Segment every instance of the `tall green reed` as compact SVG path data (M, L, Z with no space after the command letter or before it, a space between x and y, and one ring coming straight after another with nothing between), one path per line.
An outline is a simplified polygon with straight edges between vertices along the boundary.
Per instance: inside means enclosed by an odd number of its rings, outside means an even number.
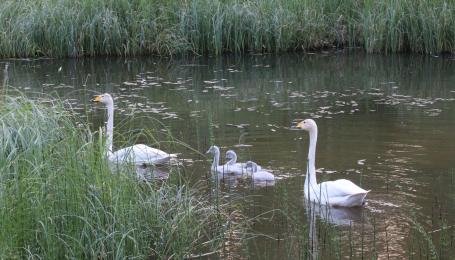
M304 1L292 0L281 1L273 0L189 0L183 1L107 0L97 1L87 0L77 1L63 0L59 1L51 0L36 1L28 0L5 0L0 3L0 57L56 56L67 57L106 55L125 56L150 54L169 55L186 53L207 54L220 54L226 52L278 52L338 47L362 47L369 52L415 52L436 54L442 52L454 52L455 44L455 3L440 0L394 1L361 1L347 0Z
M223 213L223 205L214 206L208 198L196 192L183 181L176 182L171 180L147 183L138 182L134 173L127 170L112 173L104 156L105 150L103 141L84 124L76 124L76 119L57 102L40 103L21 98L7 97L1 100L0 115L0 218L0 258L41 258L50 259L73 258L108 258L115 259L135 257L144 258L182 258L190 254L216 250L222 246L228 216ZM178 170L173 169L171 174L178 176Z

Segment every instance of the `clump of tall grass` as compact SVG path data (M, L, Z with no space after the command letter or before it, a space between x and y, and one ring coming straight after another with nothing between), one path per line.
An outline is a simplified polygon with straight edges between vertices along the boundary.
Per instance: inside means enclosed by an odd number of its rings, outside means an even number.
M410 240L408 243L408 251L409 259L444 259L454 254L455 235L454 226L450 224L452 219L447 213L443 213L443 210L440 205L436 205L433 210L437 210L437 216L432 221L432 228L429 230L425 228L423 224L419 222L415 212L411 212L411 217L410 221L411 223Z
M369 52L399 52L406 51L426 53L455 52L455 4L449 1L435 0L398 1L348 0L303 1L297 0L188 0L184 1L106 0L95 1L47 0L36 1L30 0L4 0L0 4L0 57L50 56L83 56L106 55L125 56L151 54L168 55L181 53L216 54L227 52L277 52L314 49L330 47L362 47Z
M83 123L79 123L57 102L44 104L21 98L6 97L0 101L0 225L0 259L23 258L58 259L67 258L83 259L162 258L180 259L191 254L216 250L222 245L227 219L223 213L223 205L213 205L209 199L197 194L188 186L169 181L141 183L136 180L135 174L126 172L111 173L104 155L104 143Z

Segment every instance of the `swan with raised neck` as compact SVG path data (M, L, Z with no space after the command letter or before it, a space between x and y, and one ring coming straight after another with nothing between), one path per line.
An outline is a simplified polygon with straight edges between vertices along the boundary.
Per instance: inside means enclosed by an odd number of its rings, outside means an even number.
M347 207L360 206L364 205L366 195L369 191L365 190L346 179L341 179L333 181L328 181L318 184L316 178L316 172L315 161L316 147L318 135L318 128L316 122L311 119L305 119L296 126L308 132L310 138L308 154L308 161L307 172L305 180L304 189L305 198L310 201L316 202L322 204L326 204L334 206L340 206Z
M97 102L104 104L107 109L106 134L106 151L108 160L114 163L120 164L127 163L132 163L138 165L157 164L161 164L169 162L171 158L175 158L178 156L175 154L170 154L158 149L150 147L146 145L142 144L138 144L128 147L126 147L114 152L113 149L113 141L114 119L114 101L111 95L107 93L103 93L105 94L97 95L92 101Z
M211 171L217 171L220 166L219 164L220 158L220 149L218 146L214 145L213 145L207 150L206 154L213 154L213 159L211 167Z

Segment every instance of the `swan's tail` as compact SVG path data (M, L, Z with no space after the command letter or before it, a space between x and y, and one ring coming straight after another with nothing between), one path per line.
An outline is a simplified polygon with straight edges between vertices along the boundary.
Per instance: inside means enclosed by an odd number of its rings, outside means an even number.
M166 164L171 165L175 165L179 164L178 155L179 154L168 154L168 156L162 159L159 164L163 165Z
M368 191L360 193L353 194L346 197L343 203L345 205L341 205L339 206L349 207L353 207L360 206L360 207L365 205L365 199L370 190L368 190Z
M178 154L165 154L167 155L158 159L154 159L153 162L154 163L143 163L146 165L152 164L155 165L165 165L169 164L173 165L178 163Z

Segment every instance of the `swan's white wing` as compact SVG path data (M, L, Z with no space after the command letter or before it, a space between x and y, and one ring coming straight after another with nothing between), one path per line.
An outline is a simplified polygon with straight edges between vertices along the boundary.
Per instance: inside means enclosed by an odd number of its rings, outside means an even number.
M271 173L263 170L261 170L253 173L252 176L253 180L262 181L273 181L275 180L275 176Z
M172 158L177 157L173 154L169 154L161 150L154 148L148 146L143 144L139 144L129 147L123 148L109 155L109 160L118 163L124 163L147 164L156 164L163 163L170 160Z
M225 164L224 167L225 171L229 173L239 174L243 174L246 173L246 168L245 168L243 163L233 163L231 164Z
M219 174L223 174L222 175L226 174L230 174L235 173L232 168L225 164L226 165L220 165L215 168L211 169L213 171Z
M220 165L216 167L215 171L220 174L241 174L242 172L242 168L237 165L239 163L235 163L233 164L228 164ZM212 170L213 172L213 169Z
M251 173L251 168L247 167L246 168L246 163L234 163L228 164L228 163L223 166L224 168L225 173L243 174L250 173ZM258 165L257 166L257 171L261 171L262 169L262 167Z
M321 190L319 191L323 194L327 194L327 197L331 198L332 197L338 197L345 196L362 193L366 193L369 192L361 188L352 182L348 180L344 179L338 179L340 180L333 181L329 181L321 183L317 186L319 186Z

